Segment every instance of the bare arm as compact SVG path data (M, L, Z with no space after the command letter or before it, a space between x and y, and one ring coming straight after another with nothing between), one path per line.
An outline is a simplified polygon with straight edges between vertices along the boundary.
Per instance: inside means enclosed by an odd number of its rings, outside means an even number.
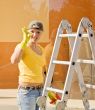
M28 41L29 41L30 37L29 31L28 33L27 30L24 26L22 29L23 36L22 34L23 38L23 39L21 43L17 45L11 57L11 63L14 64L19 62L22 56L23 50L26 46Z
M20 45L19 43L14 50L14 51L11 57L11 63L14 64L19 62L22 56L23 50Z

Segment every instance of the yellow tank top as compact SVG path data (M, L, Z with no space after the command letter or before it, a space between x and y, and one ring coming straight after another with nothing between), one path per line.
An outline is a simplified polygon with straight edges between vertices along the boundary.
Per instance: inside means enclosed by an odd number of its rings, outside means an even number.
M39 55L32 50L31 48L27 47L24 49L24 52L22 58L19 63L18 66L20 71L19 78L19 82L23 82L36 83L43 83L44 79L43 78L43 72L42 74L43 70L44 62L43 54L41 55ZM40 45L40 47L43 53L43 49Z

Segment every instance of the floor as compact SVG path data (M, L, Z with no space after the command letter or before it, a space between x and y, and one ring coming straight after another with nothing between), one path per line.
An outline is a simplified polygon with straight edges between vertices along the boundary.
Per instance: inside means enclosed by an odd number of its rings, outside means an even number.
M18 110L16 96L17 90L15 89L13 90L0 90L0 110ZM68 109L67 107L66 110L84 110L84 108L81 100L73 99L69 99L67 105ZM47 110L55 110L55 106L48 103L50 102L48 100L47 105ZM91 100L89 101L92 108L92 110L95 110L95 100Z
M0 98L0 110L18 110L16 98ZM65 109L67 110L84 110L83 105L81 100L75 100L69 99L71 100L68 100L67 106L69 107L67 108ZM48 105L47 110L55 110L55 106L54 105L50 105L48 102ZM92 110L95 110L95 101L91 101L90 99L90 104L92 108Z

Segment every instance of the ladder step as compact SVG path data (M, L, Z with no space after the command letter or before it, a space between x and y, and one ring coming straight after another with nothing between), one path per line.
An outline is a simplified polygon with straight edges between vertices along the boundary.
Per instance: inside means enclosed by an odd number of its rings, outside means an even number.
M86 60L78 59L77 62L80 63L81 63L94 64L95 64L95 61L91 60ZM70 64L70 61L65 61L53 60L54 65L55 64L59 64L68 65Z
M54 65L55 64L59 64L68 65L71 63L69 61L65 61L53 60Z
M77 62L82 63L93 64L95 64L95 61L91 60L84 60L78 59Z
M62 94L63 92L63 90L56 89L51 87L47 87L46 90L55 92L60 93Z
M87 88L95 89L95 85L89 84L85 84Z
M77 33L72 33L70 34L60 34L59 37L72 37L70 38L75 37L77 36ZM89 35L84 33L83 36L83 37L87 37Z

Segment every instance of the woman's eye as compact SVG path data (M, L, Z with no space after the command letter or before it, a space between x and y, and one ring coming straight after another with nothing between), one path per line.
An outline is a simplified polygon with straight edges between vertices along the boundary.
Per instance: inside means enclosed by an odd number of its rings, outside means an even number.
M34 33L34 31L31 31L31 33Z
M39 30L37 33L38 34L40 34Z

